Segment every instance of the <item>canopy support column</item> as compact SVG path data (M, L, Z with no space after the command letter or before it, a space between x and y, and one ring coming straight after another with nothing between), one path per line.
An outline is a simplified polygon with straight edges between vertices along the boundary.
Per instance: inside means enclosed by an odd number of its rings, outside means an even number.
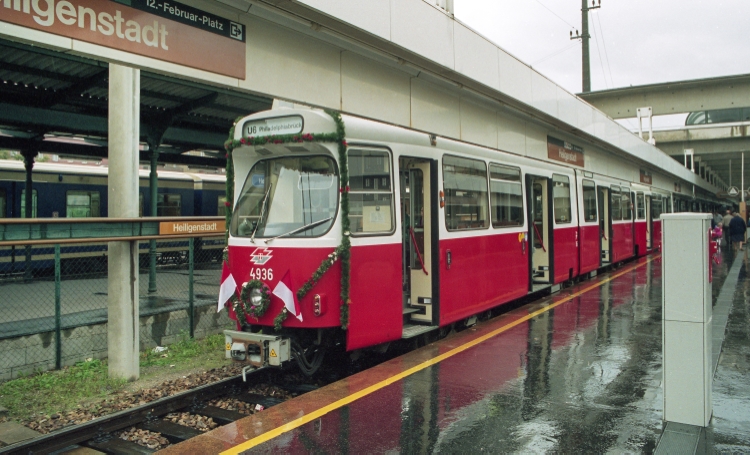
M137 218L139 214L138 206L139 166L140 80L140 70L111 63L109 67L109 108L108 131L109 162L108 197L109 218ZM108 247L108 341L109 377L133 381L139 378L139 258L137 241L109 242Z

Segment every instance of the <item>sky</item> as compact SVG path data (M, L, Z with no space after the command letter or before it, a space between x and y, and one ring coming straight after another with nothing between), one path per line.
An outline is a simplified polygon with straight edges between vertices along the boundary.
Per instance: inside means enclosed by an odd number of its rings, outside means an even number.
M655 83L750 73L750 41L747 34L750 21L750 0L602 0L601 7L589 12L592 91ZM570 41L569 31L581 30L581 0L454 0L455 17L572 93L581 93L581 45L579 40ZM684 122L684 114L653 120L656 128ZM633 120L630 125L638 127Z

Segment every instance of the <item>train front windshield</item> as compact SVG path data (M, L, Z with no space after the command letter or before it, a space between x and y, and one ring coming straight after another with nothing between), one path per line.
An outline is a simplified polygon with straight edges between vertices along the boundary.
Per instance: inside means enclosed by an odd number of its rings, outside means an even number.
M276 158L260 161L253 166L244 184L232 219L231 228L232 235L242 237L272 238L277 237L318 237L328 232L334 221L338 207L339 185L337 166L332 158L323 156L293 157Z

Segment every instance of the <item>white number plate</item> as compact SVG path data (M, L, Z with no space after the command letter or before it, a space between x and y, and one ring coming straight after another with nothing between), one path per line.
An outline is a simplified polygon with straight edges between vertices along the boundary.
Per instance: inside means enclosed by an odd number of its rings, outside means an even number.
M250 278L253 280L257 280L264 281L273 280L273 268L250 268Z

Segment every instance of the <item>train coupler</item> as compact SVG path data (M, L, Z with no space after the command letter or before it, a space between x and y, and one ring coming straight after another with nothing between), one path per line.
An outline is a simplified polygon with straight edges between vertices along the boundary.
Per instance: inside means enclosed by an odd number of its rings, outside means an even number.
M237 362L246 364L251 367L258 369L270 366L276 367L280 367L291 358L291 342L289 338L273 335L268 335L230 330L225 330L226 358L231 359Z

